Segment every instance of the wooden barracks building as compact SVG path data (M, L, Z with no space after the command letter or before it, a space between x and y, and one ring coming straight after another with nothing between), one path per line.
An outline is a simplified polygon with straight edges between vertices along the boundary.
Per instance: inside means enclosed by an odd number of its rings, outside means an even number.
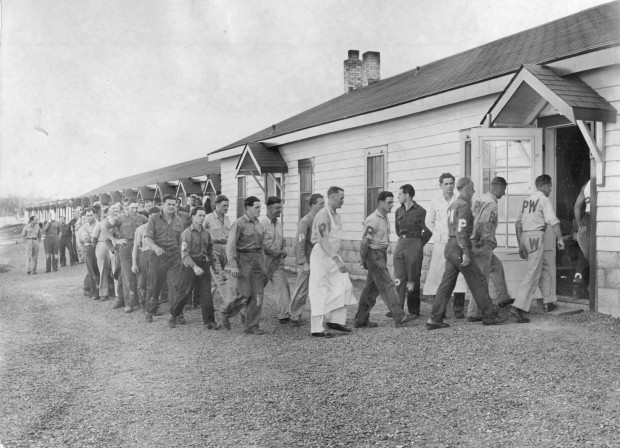
M278 195L284 199L283 224L289 247L295 235L296 223L307 212L307 198L314 192L324 193L334 184L345 189L345 204L340 211L345 231L344 258L353 274L363 275L359 262L359 244L364 217L374 210L379 190L397 191L402 184L410 183L416 188L416 201L428 209L429 201L439 193L438 176L448 171L457 176L472 176L478 195L487 191L492 177L504 176L509 184L506 197L500 200L497 254L504 262L509 290L513 295L526 267L518 254L514 223L519 208L534 187L534 179L545 172L555 180L552 198L567 244L566 251L557 251L549 237L546 256L555 269L558 296L569 296L578 248L574 240L573 205L581 187L591 178L591 227L596 238L591 238L590 308L620 318L620 126L617 113L620 107L620 2L601 5L425 65L381 81L379 53L351 51L344 63L344 94L208 154L208 164L217 164L219 189L231 199L230 215L241 215L243 197ZM134 182L129 188L143 188ZM180 174L175 181L189 176Z

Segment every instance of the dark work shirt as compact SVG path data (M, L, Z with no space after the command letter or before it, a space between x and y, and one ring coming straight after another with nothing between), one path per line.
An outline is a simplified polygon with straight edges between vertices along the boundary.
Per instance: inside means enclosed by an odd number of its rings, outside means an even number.
M44 232L46 236L59 236L61 233L61 226L58 221L54 220L53 221L47 222L43 227L43 232Z
M239 251L255 250L263 248L263 231L262 226L258 219L250 220L246 213L241 217L233 222L229 234L226 250L228 261L230 267L238 267L236 258Z
M208 231L202 227L196 228L193 223L192 225L183 231L181 235L181 255L183 263L186 267L191 267L195 266L194 259L205 259L212 266L216 266L216 261L213 254L213 247L212 240Z
M414 201L413 205L407 210L403 204L396 210L395 217L395 226L396 232L399 237L404 236L411 236L421 238L425 245L433 234L425 225L426 210Z
M181 239L180 237L183 230L183 221L176 213L171 215L170 222L166 221L163 211L150 216L144 237L150 238L156 245L165 250L179 249L181 244Z
M120 214L113 218L106 219L105 224L108 229L117 228L121 237L129 241L133 241L137 228L149 221L142 214L136 213L135 217L130 214Z
M70 223L66 223L61 225L61 237L71 237L72 235L72 226Z
M309 263L310 257L314 244L311 237L312 233L312 228L314 219L314 215L310 213L301 219L298 224L297 233L295 241L295 248L296 264L302 265L305 263Z
M471 201L462 195L460 195L454 203L449 206L447 214L448 214L448 230L450 238L456 238L457 243L462 250L464 254L470 254L472 245L471 238L474 223L474 219L471 207Z

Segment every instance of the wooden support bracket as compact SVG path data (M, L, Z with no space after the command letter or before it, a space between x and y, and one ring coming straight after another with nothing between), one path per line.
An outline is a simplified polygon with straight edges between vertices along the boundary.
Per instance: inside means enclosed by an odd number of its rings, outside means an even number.
M597 186L604 186L604 167L605 163L604 144L604 127L602 122L595 122L595 134L594 136L583 120L577 120L577 124L585 140L596 163L596 182Z

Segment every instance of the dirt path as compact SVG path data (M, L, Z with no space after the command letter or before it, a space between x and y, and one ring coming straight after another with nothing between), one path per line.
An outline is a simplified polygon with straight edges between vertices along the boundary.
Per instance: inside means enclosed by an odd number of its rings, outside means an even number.
M298 329L277 323L273 302L267 297L262 327L270 333L262 337L246 337L235 319L232 332L203 330L198 311L187 311L191 324L168 330L164 317L145 325L142 313L127 314L81 296L84 265L65 268L54 274L24 275L22 247L0 248L0 258L11 261L11 271L0 276L0 443L6 447L57 447L318 446L397 446L436 447L617 446L620 435L619 321L589 313L561 318L533 315L531 325L510 324L492 328L458 321L448 331L425 331L422 319L409 329L392 329L382 304L377 306L372 318L382 326L326 341L310 338L308 325Z

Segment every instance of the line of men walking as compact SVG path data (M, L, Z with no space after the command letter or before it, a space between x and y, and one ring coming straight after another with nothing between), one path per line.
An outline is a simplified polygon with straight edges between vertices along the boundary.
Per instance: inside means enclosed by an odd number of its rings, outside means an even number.
M110 205L98 220L98 209L88 207L77 225L77 240L85 255L87 272L84 282L84 292L95 300L104 301L115 295L114 308L122 308L129 313L141 308L148 324L161 314L159 307L166 299L170 302L168 325L172 328L187 322L182 311L188 303L200 304L204 326L208 329L231 328L230 319L239 312L246 334L263 335L260 324L265 285L272 283L279 322L299 327L306 300L310 302L310 324L312 337L333 337L329 329L349 334L353 329L347 325L347 306L357 303L346 264L340 254L344 226L338 211L344 204L344 189L335 186L328 189L326 199L319 193L309 197L310 212L300 220L294 244L296 262L300 267L292 296L283 266L286 253L281 219L282 201L279 197L268 197L266 216L261 217L261 201L252 195L244 200L244 214L231 224L227 217L229 202L225 195L215 198L215 210L209 214L196 196L189 213L181 210L175 196L165 196L160 206L142 212L135 200ZM519 289L516 300L508 295L502 263L492 252L497 245L498 202L505 194L508 182L499 176L491 180L489 191L472 206L474 184L465 176L455 184L455 177L446 172L439 179L443 197L433 202L431 216L414 200L415 190L410 184L400 186L395 221L394 279L390 274L387 263L391 227L388 216L394 206L394 194L387 191L380 192L376 209L364 222L360 248L361 264L368 272L354 321L355 328L373 328L379 325L369 319L378 295L385 303L396 327L403 327L420 316L421 273L424 247L435 234L429 279L440 277L433 300L432 313L425 326L430 330L450 327L444 321L447 304L456 288L461 274L472 295L467 312L468 321L492 325L504 322L508 318L499 316L498 308L511 305L510 312L519 323L529 322L522 314L528 311L537 284L543 293L547 312L554 307L555 296L550 289L550 273L543 255L544 228L551 225L559 239L558 248L563 248L558 222L548 200L552 181L546 174L536 179L537 191L523 204L516 226L521 255L528 260L528 273ZM32 218L23 231L29 256L28 272L36 272L36 253L42 232ZM53 218L41 229L51 235L50 245L55 244L54 235L64 235L63 224L55 225ZM464 292L462 288L455 296L454 317L464 318ZM221 296L220 322L216 321L214 295ZM455 185L459 193L458 197L452 193Z

